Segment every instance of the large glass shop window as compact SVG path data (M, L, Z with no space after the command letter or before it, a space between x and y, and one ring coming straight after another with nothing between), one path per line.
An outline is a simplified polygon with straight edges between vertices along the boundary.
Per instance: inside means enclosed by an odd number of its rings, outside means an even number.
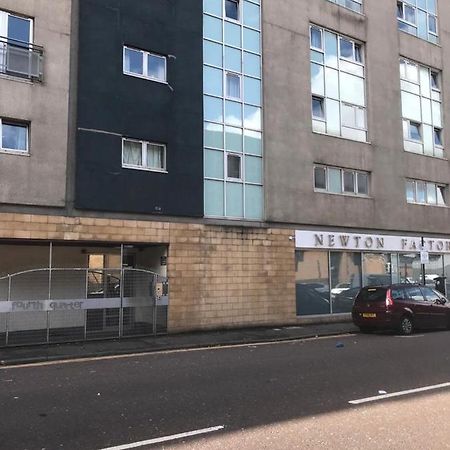
M430 287L434 288L436 285L435 278L444 276L444 266L443 255L439 254L429 254L429 263L425 265L425 284Z
M333 313L346 313L351 312L354 299L361 287L361 278L362 274L361 265L361 253L349 252L330 252L331 297Z
M296 309L297 315L307 315L328 314L331 312L329 299L330 295L329 282L328 252L300 251L296 251Z
M391 284L391 274L392 270L391 263L391 254L373 253L365 253L363 256L363 286L387 285Z
M399 260L398 269L400 281L402 283L421 283L421 267L420 254L416 253L412 253L408 254L399 254Z

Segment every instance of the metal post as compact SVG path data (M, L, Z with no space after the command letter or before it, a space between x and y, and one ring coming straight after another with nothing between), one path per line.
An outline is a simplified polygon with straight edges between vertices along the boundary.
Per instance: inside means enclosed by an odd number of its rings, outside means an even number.
M52 262L53 246L52 242L50 242L49 247L49 270L48 285L49 283L48 290L48 300L51 300L52 292L51 288L52 286ZM47 310L47 327L46 342L49 343L50 339L50 312L51 311Z
M84 340L87 340L87 318L88 310L86 309L84 313ZM89 268L86 269L86 273L85 292L85 298L88 299L88 291L89 287L88 286L89 272Z
M423 263L421 263L422 281L422 285L425 286L425 264ZM425 249L425 243L423 235L421 238L421 250L424 251Z
M9 321L11 312L8 312L6 315L6 320L5 329L6 327L5 343L6 347L8 345L9 337ZM8 274L8 286L7 301L10 302L11 300L11 275Z
M120 299L119 320L119 338L121 338L123 334L123 307L124 287L124 272L125 274L124 267L124 246L125 245L121 244L120 273Z
M158 312L157 297L157 289L156 287L158 282L157 275L152 274L154 275L151 275L152 279L152 283L151 284L153 292L151 292L151 294L153 301L153 335L156 336L157 334L157 316Z

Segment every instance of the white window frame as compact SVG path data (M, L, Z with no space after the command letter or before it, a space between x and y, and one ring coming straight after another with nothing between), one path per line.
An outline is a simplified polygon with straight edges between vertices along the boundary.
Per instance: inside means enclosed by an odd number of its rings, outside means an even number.
M18 120L10 119L0 118L0 152L4 153L8 153L18 155L29 155L30 130L30 122L23 122ZM16 125L20 127L26 128L27 133L26 134L26 150L12 149L3 146L3 123L10 125Z
M364 66L364 62L363 47L360 43L354 40L344 36L340 35L338 35L338 52L339 58L345 61L349 61L356 64L363 66ZM342 40L349 41L352 45L352 57L350 58L341 55L341 42ZM356 49L355 51L356 46L359 46L361 58L361 62L356 59Z
M223 1L223 16L225 20L236 23L241 23L242 13L242 1L240 0L230 0L237 4L237 10L238 18L237 20L229 17L226 14L226 1Z
M237 73L232 71L224 71L224 83L225 99L230 100L238 101L242 101L243 94L242 90L243 84L243 79L242 74ZM236 77L239 79L239 97L230 96L228 92L228 86L227 79L228 75Z
M370 173L364 171L333 166L328 166L320 164L314 164L313 169L313 186L314 192L330 194L335 195L341 195L345 196L354 197L370 198ZM338 193L329 191L329 177L328 173L329 169L340 170L341 192ZM321 188L317 188L315 184L315 172L316 168L325 169L325 189ZM344 172L349 172L353 173L353 192L346 192L344 189ZM367 193L360 193L358 187L358 180L359 174L366 175L367 179Z
M406 179L405 188L405 192L406 200L408 204L412 204L429 206L448 207L446 197L447 186L443 184L428 181L412 179ZM428 200L428 185L433 185L435 190L436 199L436 203L430 203L426 200ZM423 183L425 190L425 201L423 202L418 201L418 191L417 189L418 183ZM408 183L413 183L413 189L414 201L408 201L407 192L407 187ZM443 196L444 204L438 203L438 190L439 188L443 189Z
M8 21L10 16L29 21L30 23L29 44L33 44L34 28L34 22L33 18L25 16L15 13L0 10L0 36L1 36L7 39L10 39L7 34L8 32Z
M124 45L123 48L123 74L126 75L144 79L164 84L167 84L167 58L166 56L136 48L130 46ZM126 59L126 49L133 51L143 53L143 73L139 74L134 72L127 71L125 63ZM150 76L148 73L148 62L149 56L160 58L164 61L164 80Z
M163 173L167 173L167 166L166 162L167 158L167 146L161 143L145 141L131 138L123 137L122 140L122 167L128 169L141 170L155 172ZM130 142L139 143L141 144L141 155L142 165L138 165L128 164L124 163L124 145L126 141ZM163 148L164 151L163 156L163 168L159 168L147 167L148 145L155 145Z
M322 28L314 25L310 25L309 30L310 28L310 33L309 37L310 41L310 49L322 52L324 52L323 30ZM320 32L321 40L321 47L316 47L312 45L312 38L311 40L312 34L312 30L313 28L319 31Z
M313 94L311 98L311 111L312 119L324 122L326 122L325 100L325 98L317 95L315 94ZM314 115L313 102L314 99L320 100L322 107L323 112L323 116L321 117Z
M420 143L423 144L423 133L422 126L423 128L423 123L412 120L407 119L408 127L408 140L414 142ZM411 126L412 124L417 125L419 130L420 139L416 139L411 136Z
M241 154L240 153L230 152L225 152L225 161L226 177L227 181L243 182L243 159ZM237 178L229 176L228 169L228 158L229 156L239 158L239 170L240 178Z

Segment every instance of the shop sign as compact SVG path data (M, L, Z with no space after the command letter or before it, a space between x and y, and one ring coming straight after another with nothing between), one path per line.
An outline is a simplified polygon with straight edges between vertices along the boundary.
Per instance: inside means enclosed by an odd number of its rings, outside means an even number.
M422 249L422 238L410 236L365 234L332 232L296 230L295 237L296 248L303 249L352 250L360 251L391 252L414 252L419 253ZM437 253L450 253L450 239L432 238L425 238L424 243L423 250L428 252Z

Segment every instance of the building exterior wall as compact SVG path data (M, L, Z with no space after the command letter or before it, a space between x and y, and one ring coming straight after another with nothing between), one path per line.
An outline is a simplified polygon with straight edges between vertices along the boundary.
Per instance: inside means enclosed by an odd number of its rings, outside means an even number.
M80 10L78 68L78 92L75 207L79 209L128 213L201 217L203 213L202 98L202 2L197 0L155 1L82 0L79 4ZM137 170L122 167L122 138L142 140L166 145L166 171ZM165 56L167 63L167 84L124 74L124 46Z
M448 54L450 46L445 18L450 14L448 2L439 1L440 45L438 46L398 30L395 1L364 1L364 16L327 1L285 0L279 2L264 2L263 22L265 97L266 204L268 221L312 225L420 232L448 233L449 208L407 204L405 193L405 179L410 178L435 182L448 185L450 181L449 160L404 152L403 147L399 68L399 57L403 56L442 71L446 81L446 73L450 71ZM311 23L363 42L365 51L366 83L368 122L368 144L311 132L311 96L309 27ZM313 163L367 171L371 174L370 194L367 199L313 192ZM449 88L444 84L444 116L448 110ZM445 142L450 142L449 128L444 126Z
M24 121L30 124L30 139L29 156L0 152L0 202L5 204L28 205L40 205L61 207L65 205L69 84L70 32L72 2L68 0L60 0L56 2L32 0L1 0L0 9L33 19L34 36L32 42L44 48L44 73L42 82L31 82L10 76L0 76L0 117Z
M2 213L0 217L0 240L25 239L43 242L51 241L61 243L65 241L93 246L95 242L122 243L151 243L168 245L169 310L168 327L169 332L230 327L286 324L295 322L294 244L291 230L276 228L262 228L228 227L195 223L185 223L142 221L24 214Z

